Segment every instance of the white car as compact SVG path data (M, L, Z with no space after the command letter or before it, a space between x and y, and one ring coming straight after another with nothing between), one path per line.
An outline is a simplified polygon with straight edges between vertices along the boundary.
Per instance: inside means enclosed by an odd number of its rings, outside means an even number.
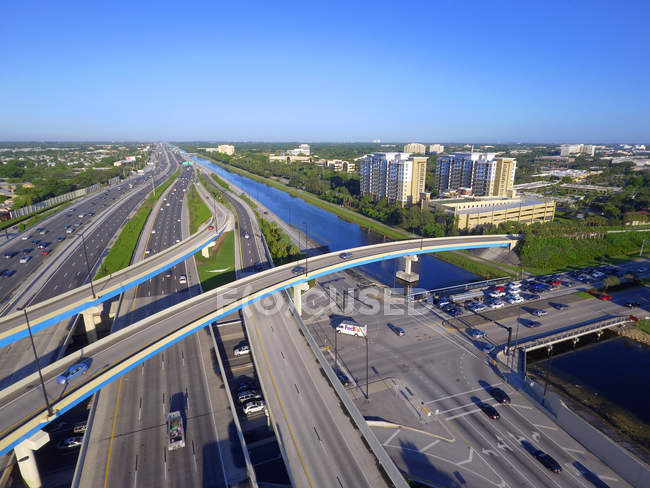
M187 282L187 277L184 275L180 275L179 279L179 283L182 284L186 284Z
M503 291L495 290L496 291L491 291L489 294L489 296L493 298L497 298L505 296L507 294Z
M524 300L521 296L517 295L510 295L506 297L506 299L507 303L511 304L515 304L524 302Z
M250 353L250 348L248 344L244 344L234 349L234 356L242 356Z
M24 235L20 238L23 240L29 240L31 237L31 235Z
M29 262L32 258L33 257L29 255L25 255L20 258L20 263L24 264Z
M265 407L265 402L262 400L253 400L255 401L250 401L244 405L243 410L244 414L249 415L258 412L263 411Z
M245 239L249 239L250 237L251 236L247 233L245 233L244 236Z
M503 302L499 300L492 301L494 302L489 303L489 307L493 309L501 308L504 307L504 303Z

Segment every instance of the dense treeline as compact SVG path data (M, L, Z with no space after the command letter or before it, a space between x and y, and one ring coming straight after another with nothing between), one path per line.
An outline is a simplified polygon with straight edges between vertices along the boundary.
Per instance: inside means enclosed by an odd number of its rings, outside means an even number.
M262 218L258 219L263 234L275 265L279 265L295 261L301 258L302 254L298 247L293 244L288 236L279 228L275 222L269 222Z

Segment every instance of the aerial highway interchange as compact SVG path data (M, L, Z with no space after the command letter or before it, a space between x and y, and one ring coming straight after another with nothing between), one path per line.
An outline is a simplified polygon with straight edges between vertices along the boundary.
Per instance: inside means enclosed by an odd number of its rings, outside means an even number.
M367 418L390 418L397 428L373 425L373 431L400 470L442 486L585 486L584 480L594 476L610 486L628 486L626 482L532 405L527 397L507 385L491 356L480 350L485 341L500 347L507 341L504 330L492 324L494 319L522 330L517 339L585 320L621 314L620 303L574 302L569 293L557 293L535 306L552 308L548 300L571 304L558 321L542 320L543 328L534 330L521 325L521 312L511 307L477 320L475 313L454 318L426 303L410 304L389 298L381 286L373 290L379 302L390 301L398 317L356 315L357 321L368 323L372 372L369 399L364 395L365 341L350 337L338 337L336 365L332 353L336 321L349 315L329 297L316 291L328 283L340 290L358 288L354 279L343 270L371 261L436 250L492 246L510 247L514 240L500 236L405 241L349 250L350 256L342 260L339 252L310 258L308 263L270 268L257 222L247 203L227 194L236 222L238 282L201 296L192 258L170 266L157 262L155 272L135 286L125 286L112 336L95 343L87 376L61 389L55 377L73 361L64 358L44 371L48 397L64 411L103 387L93 408L102 413L89 428L82 465L77 468L81 486L101 477L109 486L177 486L186 481L207 486L228 486L244 481L241 446L227 419L233 414L223 393L212 391L224 381L214 368L206 326L241 309L260 382L292 484L299 486L379 486L382 482L372 456L350 424L318 366L310 372L310 353L286 304L277 314L258 314L252 304L260 298L267 307L289 299L283 290L318 277L318 285L304 295L304 321L334 367L352 380L347 392ZM43 425L43 412L42 397L25 342L9 340L3 365L5 388L22 380L28 392L2 391L4 452L19 439L11 432L33 432ZM196 172L188 165L166 194L138 246L134 263L162 252L190 240L185 193ZM146 177L128 182L74 206L72 220L107 198L117 198L122 205L105 207L93 217L103 221L85 237L90 268L94 270L113 234L136 205L152 189ZM41 294L9 296L16 287L7 282L5 316L17 308L29 307L69 289L79 289L73 303L91 303L93 291L80 286L89 279L79 241L75 252L53 271L42 264L34 277L23 267L22 281L48 278ZM165 451L164 418L170 409L184 412L189 447L179 453ZM56 360L66 327L46 326L34 337L44 365ZM561 483L532 456L533 446L541 446L565 467ZM163 145L157 153L164 164L155 170L158 184L166 179L182 159ZM48 226L47 237L64 232L71 212L66 208L41 226ZM505 408L495 402L490 392L495 386L507 391L513 403ZM478 405L491 402L502 415L498 422L486 418ZM223 231L228 210L220 207L212 228L215 235ZM23 325L18 313L9 321L0 321L1 333ZM487 328L488 336L478 342L467 331L477 327ZM394 326L406 331L405 337L395 336ZM10 412L32 412L14 425L20 414ZM6 245L20 246L17 236ZM36 306L33 322L41 320ZM401 429L399 425L419 427L415 430ZM51 316L53 306L41 315ZM323 316L323 308L335 311Z

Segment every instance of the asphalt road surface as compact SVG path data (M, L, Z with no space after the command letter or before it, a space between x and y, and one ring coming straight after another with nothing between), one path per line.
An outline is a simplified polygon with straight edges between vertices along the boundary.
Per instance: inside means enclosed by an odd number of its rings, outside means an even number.
M85 460L80 486L89 486L94 480L105 479L105 486L157 487L162 486L194 486L215 487L226 486L228 478L225 472L222 450L237 448L229 445L228 430L218 432L210 389L219 385L209 383L207 373L212 367L208 333L205 329L187 338L124 376L121 381L102 391L99 398L98 412L109 412L107 416L97 415L90 440L94 445ZM181 263L168 272L157 276L138 286L136 299L125 307L128 312L119 319L122 328L140 318L184 300L198 292L196 273L189 273L185 263ZM184 167L178 181L161 206L151 233L146 244L145 255L158 253L183 238L183 224L187 238L189 226L183 215L183 198L193 174L192 167ZM169 452L165 425L167 414L174 410L181 410L185 427L185 447ZM180 283L181 276L187 277L188 283Z
M338 398L322 374L313 354L300 334L294 317L288 312L283 294L275 294L264 300L264 308L281 310L275 313L261 313L260 308L253 306L244 308L242 312L259 370L265 372L261 379L267 402L289 465L290 475L295 486L339 486L343 487L382 486L387 485L377 468L374 457L364 445L358 432L343 412ZM266 263L266 256L263 250L258 224L250 209L245 208L238 199L229 198L238 216L240 265L243 270L253 270L256 263Z
M379 438L400 468L436 486L454 487L467 486L555 487L576 486L593 486L589 480L597 479L609 486L628 486L622 478L545 416L524 396L506 385L490 364L490 357L480 349L485 340L504 346L507 333L495 324L482 326L487 332L487 339L476 340L467 334L467 328L451 325L440 311L426 304L400 304L398 300L384 297L382 289L368 289L356 296L354 311L343 312L339 306L330 306L326 297L315 290L307 293L306 321L322 347L327 348L332 364L336 353L338 367L352 380L348 390L367 418L376 418L411 427L416 431L375 428ZM569 326L576 322L625 313L622 306L613 303L587 299L573 301L568 309L562 312L554 310L540 320L543 324L536 329L520 328L520 339ZM335 337L334 326L345 318L368 324L370 380L370 401L365 403L366 353L363 339L346 336ZM553 456L564 468L559 475L548 471L530 454L534 448L543 450ZM512 406L501 406L489 392L496 385L512 397ZM492 420L478 407L481 402L494 406L502 418ZM335 282L339 289L356 287L352 280L343 278ZM404 329L404 336L396 335L387 323ZM380 303L379 312L370 312L371 299ZM551 301L570 301L567 296L555 296ZM516 315L501 322L512 325Z
M88 268L92 270L101 258L108 243L130 213L151 190L145 185L142 189L129 196L122 205L114 206L111 202L107 209L108 213L101 225L85 236L85 254L82 246L78 246L50 276L38 291L28 298L28 303L38 303L82 285L89 280ZM0 360L0 389L34 372L35 365L29 339L23 339L4 348ZM71 321L67 320L34 335L35 344L42 364L47 364L55 360L67 332L67 328ZM164 181L175 168L170 159L166 160L157 178L158 182ZM52 224L47 224L53 230L45 236L56 242L56 235L66 236L65 232L58 231ZM79 218L78 213L72 217L67 217L71 209L66 209L61 217L66 224L70 220ZM60 246L65 246L70 238L61 242ZM86 254L88 259L88 266L86 262ZM112 190L119 192L119 188ZM82 212L79 208L75 212Z

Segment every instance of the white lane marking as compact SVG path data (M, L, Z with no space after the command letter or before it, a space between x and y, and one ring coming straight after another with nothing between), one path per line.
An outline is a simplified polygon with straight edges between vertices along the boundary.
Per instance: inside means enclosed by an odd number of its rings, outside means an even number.
M550 426L543 425L539 424L532 423L531 425L538 428L551 430L553 431L557 431L558 429L554 427Z
M433 403L458 396L464 395L470 393L486 389L482 387L478 388L459 393L451 395L450 395L433 400L425 402L425 404L428 404ZM504 383L500 382L499 382L492 385L488 385L491 387L495 387Z
M440 440L435 440L421 449L419 450L422 452L426 451L427 450L440 442Z
M400 429L398 429L382 444L385 446L391 441L400 433Z

